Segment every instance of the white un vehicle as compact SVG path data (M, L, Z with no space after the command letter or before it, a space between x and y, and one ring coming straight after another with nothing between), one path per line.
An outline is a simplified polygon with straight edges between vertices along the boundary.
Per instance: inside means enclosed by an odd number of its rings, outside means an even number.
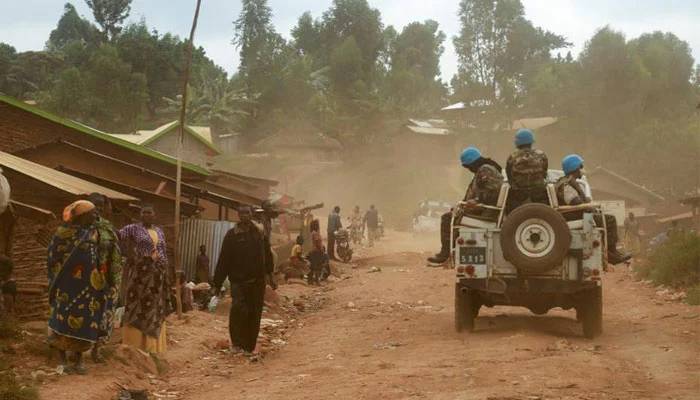
M547 313L551 308L575 309L577 318L582 323L584 336L592 338L602 333L602 285L601 276L606 263L605 227L595 225L594 215L601 212L599 207L589 204L578 206L559 206L552 182L562 175L562 171L549 171L547 190L550 205L533 203L521 205L505 216L509 187L505 182L502 186L496 206L478 205L489 216L468 215L469 211L454 213L452 258L457 278L455 288L455 325L457 331L473 331L480 308L499 305L522 306L539 315ZM586 180L581 180L585 190L590 198L590 188Z

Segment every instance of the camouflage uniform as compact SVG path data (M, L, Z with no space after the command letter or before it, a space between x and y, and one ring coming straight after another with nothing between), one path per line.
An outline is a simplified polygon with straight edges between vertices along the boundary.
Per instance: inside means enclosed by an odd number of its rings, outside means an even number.
M582 186L573 175L570 175L559 178L555 184L555 189L559 206L570 205L577 205L590 203L591 199L586 196ZM603 217L605 220L608 250L615 250L618 241L617 222L614 216L607 214L594 214L594 220L598 226L603 226ZM564 214L566 218L572 220L581 218L583 211L579 212L569 213Z
M503 181L503 177L497 168L489 164L483 164L477 171L469 185L463 200L465 201L474 200L479 203L490 205L496 205ZM441 220L441 242L449 248L450 229L454 213L450 211L442 215ZM477 209L468 211L471 214L480 214L483 216L492 216L492 210L483 210Z
M548 200L546 189L546 181L548 166L548 159L544 152L540 150L528 148L521 148L512 153L509 157L506 164L506 172L511 189L508 204L508 213L521 204L533 202L548 204Z
M471 182L464 197L464 201L475 200L479 203L490 205L495 205L497 201L503 181L503 177L499 171L493 166L489 164L484 164L478 169Z

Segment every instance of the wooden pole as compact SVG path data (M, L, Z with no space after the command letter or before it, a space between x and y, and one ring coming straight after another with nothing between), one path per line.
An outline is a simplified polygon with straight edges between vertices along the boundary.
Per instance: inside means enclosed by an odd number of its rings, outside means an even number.
M180 226L181 218L180 214L181 204L182 157L184 142L184 137L186 122L187 92L192 59L193 45L194 36L196 29L201 4L201 0L197 0L195 12L185 56L185 66L182 91L180 115L179 120L179 136L177 144L176 190L175 199L175 218L174 225L175 247L175 263L176 305L178 318L182 317L181 285L180 276L182 269L181 263L180 246L181 241L180 234Z

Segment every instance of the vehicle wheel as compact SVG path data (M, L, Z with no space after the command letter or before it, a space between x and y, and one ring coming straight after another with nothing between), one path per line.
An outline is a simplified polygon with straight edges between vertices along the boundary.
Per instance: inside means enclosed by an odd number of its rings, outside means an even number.
M547 205L536 203L528 203L517 208L506 217L501 230L501 244L504 258L513 264L521 273L530 274L543 273L561 264L568 252L571 241L571 237L567 223L561 214Z
M584 303L576 314L580 314L581 320L583 327L583 332L585 337L591 339L601 334L603 329L602 324L602 311L603 307L602 300L602 287L597 287L589 290L584 297Z
M467 289L466 293L462 291L462 287L458 284L455 284L455 307L454 311L455 319L455 328L457 332L465 331L470 332L474 330L474 320L480 308L474 304L472 292L468 289Z

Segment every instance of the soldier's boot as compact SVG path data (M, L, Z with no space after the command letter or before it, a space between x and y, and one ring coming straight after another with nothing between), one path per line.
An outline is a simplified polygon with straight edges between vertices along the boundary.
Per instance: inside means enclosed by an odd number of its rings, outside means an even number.
M631 259L631 255L627 253L623 253L619 251L616 249L609 249L608 252L608 262L613 265L614 265L629 261Z
M449 259L450 246L449 245L449 240L447 241L443 241L442 244L441 250L439 253L435 254L435 256L428 258L428 262L432 263L433 264L441 264L445 262Z

